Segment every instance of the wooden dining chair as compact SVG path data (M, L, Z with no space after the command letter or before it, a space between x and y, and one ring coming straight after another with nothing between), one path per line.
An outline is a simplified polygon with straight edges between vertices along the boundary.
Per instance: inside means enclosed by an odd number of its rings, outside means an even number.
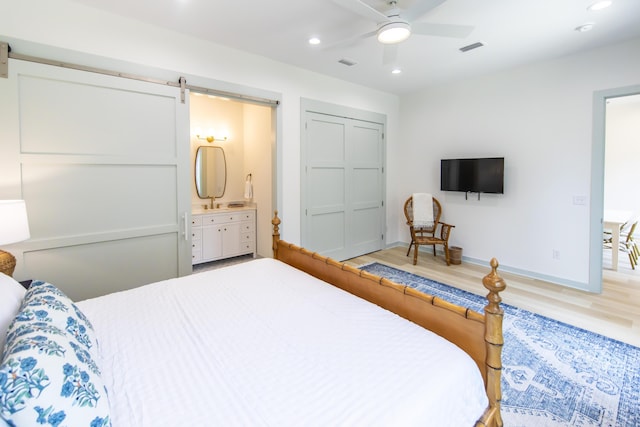
M637 245L634 239L634 233L638 223L637 219L631 225L628 232L625 237L625 241L621 243L621 249L624 253L625 251L629 257L632 269L635 269L635 267L638 263L638 259L640 255L640 250Z
M640 257L640 249L634 239L634 233L638 223L637 219L624 225L621 230L621 238L624 237L624 241L620 241L617 250L628 255L631 267L633 270L638 264L638 260ZM607 239L605 236L604 243L604 247L615 250L617 249L612 247L612 239Z
M436 198L432 198L433 210L433 225L429 226L414 227L413 222L413 195L406 200L404 207L404 213L410 230L411 240L407 253L408 257L412 247L414 248L413 265L417 265L417 258L420 245L427 245L432 246L434 256L436 256L436 245L442 245L444 252L447 265L450 265L450 261L448 241L452 229L456 226L439 221L442 214L442 207L440 203Z

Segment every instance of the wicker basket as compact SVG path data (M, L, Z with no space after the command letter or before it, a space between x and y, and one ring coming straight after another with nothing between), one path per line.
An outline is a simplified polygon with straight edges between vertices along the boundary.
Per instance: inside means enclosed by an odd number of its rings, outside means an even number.
M456 265L461 264L462 258L462 248L460 247L453 246L449 248L450 263Z

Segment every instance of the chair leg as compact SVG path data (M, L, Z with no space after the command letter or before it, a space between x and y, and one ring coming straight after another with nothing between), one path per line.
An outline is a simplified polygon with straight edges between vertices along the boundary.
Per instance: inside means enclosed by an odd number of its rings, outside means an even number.
M419 245L416 243L415 242L414 249L414 254L413 261L413 265L415 265L417 264L417 260Z
M450 262L449 249L447 244L445 242L444 247L445 257L447 265L448 266L450 266Z
M410 245L409 243L409 245L408 250L406 256L409 256L409 254L413 245L414 242L412 238Z
M436 244L432 245L433 251L434 258L436 255L436 245L434 245Z

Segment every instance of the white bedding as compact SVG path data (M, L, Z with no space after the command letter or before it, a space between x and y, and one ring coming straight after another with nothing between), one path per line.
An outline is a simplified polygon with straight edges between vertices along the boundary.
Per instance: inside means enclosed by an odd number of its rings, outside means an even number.
M109 392L112 419L114 427L137 426L402 426L417 425L472 426L488 405L478 367L465 353L449 342L398 316L273 259L258 259L251 262L162 282L77 303L93 324L100 346L103 379Z

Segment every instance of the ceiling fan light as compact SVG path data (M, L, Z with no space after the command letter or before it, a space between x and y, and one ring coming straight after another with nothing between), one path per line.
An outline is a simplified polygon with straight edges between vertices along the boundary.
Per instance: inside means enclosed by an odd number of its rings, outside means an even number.
M410 29L410 25L405 21L394 21L384 25L380 27L377 33L377 38L379 42L386 44L392 44L401 42L407 39L411 35Z

